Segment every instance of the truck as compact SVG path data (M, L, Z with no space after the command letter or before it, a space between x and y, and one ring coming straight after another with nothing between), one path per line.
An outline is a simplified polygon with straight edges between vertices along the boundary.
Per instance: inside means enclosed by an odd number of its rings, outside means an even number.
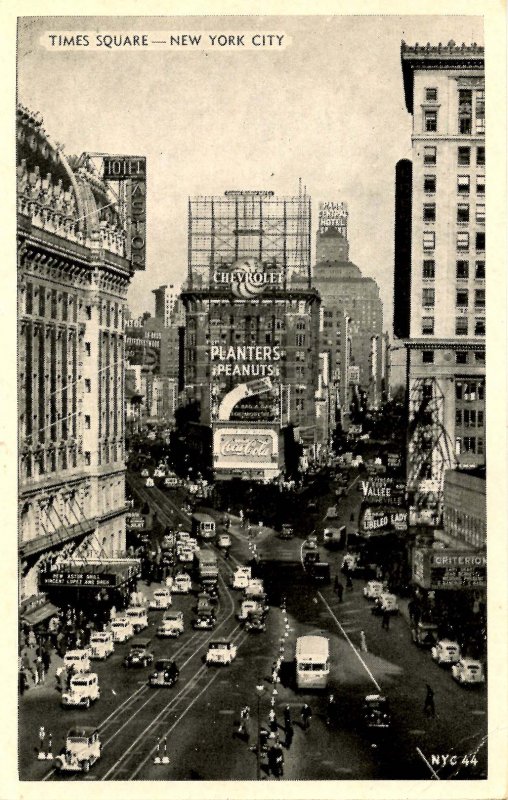
M218 563L216 554L210 550L204 549L194 555L194 565L197 576L201 583L211 584L212 583L217 583L218 579Z
M324 545L331 549L334 548L339 548L344 545L346 537L346 526L344 525L339 527L326 527L324 530L323 537Z

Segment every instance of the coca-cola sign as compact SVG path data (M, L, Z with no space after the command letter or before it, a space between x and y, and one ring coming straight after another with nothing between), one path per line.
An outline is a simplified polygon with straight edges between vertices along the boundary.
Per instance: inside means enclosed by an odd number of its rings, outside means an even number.
M220 454L227 457L238 457L244 459L268 460L272 454L272 437L269 435L255 435L251 434L231 435L225 434L221 437L220 448Z
M249 427L245 425L235 425L223 426L217 425L214 430L213 445L214 470L231 469L247 470L251 468L267 470L271 473L278 472L279 467L278 460L278 430L270 427Z

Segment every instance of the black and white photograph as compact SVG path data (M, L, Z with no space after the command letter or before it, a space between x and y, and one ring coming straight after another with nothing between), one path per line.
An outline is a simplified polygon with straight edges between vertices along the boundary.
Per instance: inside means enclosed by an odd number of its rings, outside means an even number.
M505 333L505 244L487 251L486 228L494 210L486 184L505 164L505 146L488 133L499 122L484 68L490 57L483 13L428 14L257 13L184 15L106 16L102 14L34 15L16 17L16 92L7 145L15 154L15 206L16 284L16 414L11 425L17 451L17 574L9 601L17 620L17 780L34 796L67 796L67 782L153 782L153 798L169 782L181 798L193 782L225 782L224 798L242 781L248 796L274 797L308 796L356 797L360 784L373 781L372 797L393 797L407 780L428 797L446 796L439 780L461 784L462 797L485 797L507 687L492 685L505 671L506 617L491 618L491 610L506 612L506 590L492 600L503 559L490 549L506 540L506 406L495 420L493 409L505 395L506 365L490 359L487 328ZM496 525L487 509L488 489L497 505Z

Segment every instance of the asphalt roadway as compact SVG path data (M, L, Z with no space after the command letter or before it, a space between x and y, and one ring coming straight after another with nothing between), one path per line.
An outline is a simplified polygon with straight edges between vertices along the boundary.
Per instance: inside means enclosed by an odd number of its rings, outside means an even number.
M263 686L259 694L260 724L266 726L273 697L283 743L283 708L290 705L295 733L290 749L285 749L284 780L425 779L481 778L486 776L486 688L467 689L456 685L448 671L433 664L429 653L413 645L405 615L392 618L389 631L381 629L381 620L371 614L371 604L361 596L364 582L356 580L340 604L331 584L320 589L310 583L300 563L302 536L283 542L274 531L264 528L254 537L258 553L268 572L277 575L277 593L286 595L287 613L274 604L268 615L266 633L247 634L235 618L241 595L228 586L234 564L246 562L252 553L247 534L238 521L231 526L233 545L230 561L220 559L221 591L217 630L209 632L194 632L191 627L195 596L174 595L173 608L184 610L186 632L177 640L157 640L153 634L163 612L149 612L150 627L140 635L152 637L154 656L174 657L180 668L180 680L172 689L150 689L146 684L150 668L135 670L121 666L129 644L116 645L114 654L107 662L93 662L101 687L101 699L89 710L63 710L52 682L27 692L20 702L20 779L25 780L256 780L257 771L256 743L258 694L255 686ZM54 755L60 750L66 730L77 722L100 726L103 755L87 774L57 776L49 763L37 759L39 725L52 732ZM327 693L297 693L290 675L295 642L299 634L321 632L330 638L331 668L329 687L338 700L336 718L327 725ZM394 721L388 738L374 746L362 723L362 703L367 694L380 691L388 696ZM208 640L218 635L230 635L239 646L237 659L227 667L208 668L202 663ZM185 520L171 492L145 490L162 522L172 517ZM354 485L339 506L339 524L345 524L358 510L361 498ZM314 517L307 515L300 529L317 528L331 497L323 491ZM250 705L249 742L238 736L239 711L245 705ZM423 711L426 682L435 690L436 717L428 717ZM280 684L271 684L272 663L278 657L282 639L285 648ZM300 708L307 701L314 713L309 731L300 726ZM333 576L338 573L343 552L328 553L321 547L322 556L331 562ZM261 761L261 779L276 781ZM360 650L360 630L364 630L368 653ZM166 755L169 763L154 763L157 756Z

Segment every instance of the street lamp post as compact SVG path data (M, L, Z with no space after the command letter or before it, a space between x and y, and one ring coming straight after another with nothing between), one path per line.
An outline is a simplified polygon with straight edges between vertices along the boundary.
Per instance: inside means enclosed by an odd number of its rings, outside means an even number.
M260 700L264 689L263 685L256 685L257 699L257 744L256 748L257 766L257 772L256 779L259 781L261 778L261 746L260 744L261 736Z

